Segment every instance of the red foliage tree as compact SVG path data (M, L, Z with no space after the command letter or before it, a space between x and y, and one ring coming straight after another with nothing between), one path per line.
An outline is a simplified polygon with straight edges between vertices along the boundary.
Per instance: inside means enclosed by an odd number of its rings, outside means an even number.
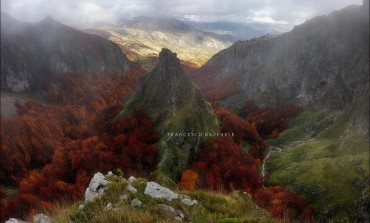
M281 218L285 217L289 219L303 218L307 218L311 216L314 210L307 204L303 198L292 192L286 191L282 188L277 186L272 186L267 188L262 188L258 190L253 193L253 198L256 203L261 207L267 209L273 216L277 218Z
M259 135L265 139L269 139L278 137L279 133L284 130L287 124L288 119L296 114L301 110L299 106L291 104L283 105L276 108L266 107L259 108L251 101L246 101L239 113L242 117L243 116L253 127L254 125Z
M233 138L236 143L246 142L250 143L252 147L251 150L253 152L249 153L254 157L263 160L264 158L264 154L268 146L263 140L260 136L255 127L245 120L236 114L216 104L213 104L213 108L217 116L219 117L220 121L221 132L228 133L234 133L235 136Z
M263 183L263 179L258 172L258 161L254 159L251 155L243 151L234 141L231 137L215 137L204 147L199 149L196 155L196 160L190 169L199 175L199 179L198 183L200 187L207 187L216 190L220 190L231 191L237 189L243 189L248 188L249 191L253 191L261 187Z
M126 132L118 132L105 139L106 130L111 128L113 119L121 108L124 98L135 86L137 81L144 72L140 69L136 69L133 63L131 73L109 74L96 74L93 79L90 74L50 75L50 85L45 87L46 93L49 89L49 98L58 105L45 106L32 102L28 102L23 105L17 103L18 115L10 120L2 120L0 152L2 156L0 175L0 179L3 185L18 187L19 195L2 199L1 213L5 210L11 211L18 210L25 210L11 215L13 217L20 217L31 209L30 200L35 208L50 205L48 202L59 198L81 196L94 171L103 171L120 167L124 160L129 160L121 167L129 169L136 173L147 173L155 164L157 157L157 149L154 145L158 137L151 126L151 120L146 116L142 114L134 118L139 118L139 125L146 124L142 126L127 125ZM127 149L117 148L126 138L130 139L127 143ZM132 117L129 117L121 122L129 122ZM125 159L129 155L136 160ZM144 143L140 142L148 136ZM1 220L5 220L2 213ZM143 156L146 152L150 155ZM136 165L140 165L139 171Z

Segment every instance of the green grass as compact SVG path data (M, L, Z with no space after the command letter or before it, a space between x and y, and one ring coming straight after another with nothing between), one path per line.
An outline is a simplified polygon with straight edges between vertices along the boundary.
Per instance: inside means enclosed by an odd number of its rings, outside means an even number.
M368 190L369 162L369 142L366 137L358 133L349 116L341 112L330 110L322 110L316 111L312 109L303 112L289 122L288 129L282 133L280 137L274 140L270 140L269 144L282 150L281 152L273 151L266 164L267 174L267 184L276 185L281 185L286 188L297 192L305 197L312 205L316 209L316 213L323 218L344 219L355 219L358 211L355 202L364 198L363 192Z
M83 209L79 210L79 205L84 203L81 201L69 206L56 204L56 211L52 213L46 213L52 218L52 222L59 223L75 222L76 223L95 222L99 223L130 222L151 222L178 222L173 219L177 214L163 210L158 204L164 204L169 205L182 212L185 216L185 222L194 222L201 223L220 222L224 223L228 222L232 223L247 222L280 222L272 219L270 215L255 205L248 194L237 191L228 195L207 191L183 192L177 192L192 199L197 199L198 205L190 207L184 204L179 200L168 201L163 199L155 199L143 194L146 183L145 179L139 179L132 184L138 189L138 193L130 193L126 190L127 182L125 179L114 177L109 177L109 180L113 182L109 186L106 195L91 202L85 204ZM133 207L129 205L130 200L137 198L143 203L143 207ZM126 203L119 200L119 195L129 194L129 202ZM109 210L105 208L109 202L112 203L115 210Z

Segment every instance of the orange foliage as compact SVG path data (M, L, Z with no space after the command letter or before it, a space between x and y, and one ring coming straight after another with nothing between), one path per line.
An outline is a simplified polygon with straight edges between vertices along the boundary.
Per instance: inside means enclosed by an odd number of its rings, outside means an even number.
M183 172L181 180L178 185L179 189L181 190L194 191L196 187L196 183L199 177L199 175L193 171L191 170L187 170Z
M285 217L289 219L303 218L307 218L311 216L314 210L307 204L303 198L292 192L286 191L282 188L278 186L272 186L267 188L262 188L253 193L253 198L256 203L261 207L267 209L271 213L273 217L280 218Z

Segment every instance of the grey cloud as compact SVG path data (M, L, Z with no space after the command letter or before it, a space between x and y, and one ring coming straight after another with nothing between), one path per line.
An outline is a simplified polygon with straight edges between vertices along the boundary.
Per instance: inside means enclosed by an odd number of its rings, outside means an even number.
M2 10L7 12L18 19L25 21L36 21L41 19L47 15L51 15L58 20L68 24L81 25L85 25L96 22L109 22L121 17L142 16L171 16L179 18L196 19L204 21L213 21L218 20L225 21L252 22L276 24L283 24L289 27L303 22L313 16L327 14L332 11L339 9L352 4L362 4L362 0L253 0L183 0L179 1L171 0L61 0L1 0L1 6Z

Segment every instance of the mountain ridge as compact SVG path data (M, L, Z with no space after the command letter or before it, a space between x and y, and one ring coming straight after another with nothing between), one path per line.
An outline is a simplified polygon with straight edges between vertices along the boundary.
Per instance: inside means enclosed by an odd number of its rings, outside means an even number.
M345 84L335 93L342 96L328 106L342 108L352 100L356 99L355 92L355 83L366 83L366 72L368 65L367 57L369 46L367 39L368 35L367 27L368 21L368 15L362 6L351 6L326 16L316 17L301 25L295 27L292 31L275 37L267 36L246 41L239 41L229 48L221 51L215 55L192 76L197 84L196 76L206 72L210 69L218 69L209 81L221 80L240 73L239 84L234 87L241 89L243 93L238 96L242 100L254 100L261 105L275 106L290 100L295 100L303 106L319 100L327 94L328 89ZM357 65L358 75L351 75L350 65ZM307 79L320 70L326 72L312 79ZM238 105L230 103L225 99L225 104L234 107ZM279 91L274 95L263 95L273 91ZM348 57L352 53L359 56L353 58ZM354 44L348 46L347 38ZM344 64L349 66L337 66L335 64ZM323 55L321 58L312 55ZM327 63L331 68L326 68ZM358 77L357 81L352 77ZM262 85L256 85L258 81ZM313 88L318 85L318 89ZM325 52L325 56L321 52Z

